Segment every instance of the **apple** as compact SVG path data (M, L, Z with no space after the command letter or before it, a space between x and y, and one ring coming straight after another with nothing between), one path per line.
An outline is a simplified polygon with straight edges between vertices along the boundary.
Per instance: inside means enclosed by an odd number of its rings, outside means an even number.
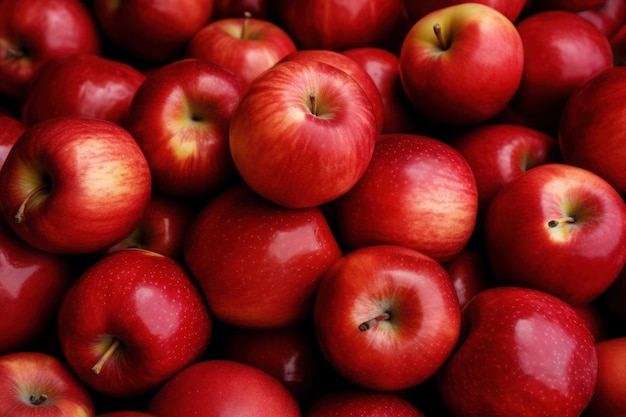
M219 65L191 58L175 61L160 67L148 74L145 81L138 90L130 107L128 129L141 148L150 167L154 189L174 197L195 197L211 195L237 180L238 176L230 154L228 133L231 115L247 87L246 83L236 74Z
M453 283L460 307L462 308L478 293L495 285L495 280L485 252L482 250L466 247L450 260L442 264Z
M512 110L529 121L533 127L551 134L555 134L562 109L570 95L587 81L607 69L613 66L612 50L607 37L596 27L586 19L574 13L561 10L551 10L533 14L520 21L516 26L522 40L524 52L524 71L520 85L511 103Z
M522 41L514 24L504 15L495 9L479 3L462 3L433 11L416 22L406 34L399 56L399 71L404 90L414 107L422 114L434 121L445 124L468 125L484 122L494 117L503 111L515 94L520 84L524 66L524 53Z
M264 329L285 327L312 316L313 302L318 285L323 275L333 262L343 255L321 208L313 207L294 210L272 203L261 197L244 184L238 184L221 193L209 201L201 210L189 228L184 250L185 263L200 286L212 312L219 321L238 327Z
M445 402L455 417L483 417L488 415L502 417L525 416L551 416L576 417L580 415L592 397L596 381L598 361L596 347L592 334L574 308L562 300L540 291L519 287L503 286L485 290L474 297L463 310L463 334L458 347L436 377L440 392Z
M465 0L405 0L404 4L411 22L414 23L426 15L442 8L469 2ZM512 22L516 22L524 10L527 4L527 0L479 0L473 2L483 4L492 8L498 11L504 15Z
M597 344L598 365L596 389L584 415L590 417L611 417L620 416L626 414L626 337L619 336L604 340Z
M96 0L92 4L94 17L105 35L114 45L128 53L134 60L144 64L161 64L178 58L182 55L187 44L195 34L199 30L210 20L213 8L213 0L180 0L142 1L138 0L122 1Z
M189 366L170 379L166 384L157 391L148 407L148 411L158 417L174 417L198 415L205 417L237 416L256 417L298 417L302 415L298 403L285 387L271 375L252 366L228 360L207 360Z
M123 126L126 124L130 105L137 90L146 77L143 73L127 64L100 56L91 54L75 54L68 57L50 59L46 64L42 66L31 82L21 108L22 119L26 124L31 125L43 120L59 116L80 116L100 118Z
M351 390L331 391L318 398L309 409L305 415L307 417L333 417L337 416L352 417L424 417L424 414L406 399L395 393L368 391L364 390L350 389Z
M101 44L97 25L84 2L77 0L3 0L0 5L0 94L21 101L24 97L28 85L43 64L53 57L64 57L76 53L100 53Z
M626 2L623 0L604 0L603 4L594 8L583 10L578 12L578 15L586 19L596 26L604 34L609 38L615 34L626 21Z
M53 319L67 290L71 284L74 277L69 257L48 253L36 249L20 239L2 222L0 228L0 314L4 319L0 322L0 355L26 349L47 331L54 323Z
M289 0L276 0L275 4L277 21L293 38L300 49L320 49L337 51L360 46L384 46L392 36L403 16L403 0L378 0L360 1L326 0L322 1L310 0L293 1Z
M3 113L0 112L0 125L2 126L2 130L0 130L0 170L9 152L21 134L26 130L27 126L20 119L9 114Z
M558 135L559 146L564 160L567 164L574 165L592 171L606 180L622 195L626 195L626 173L622 168L626 152L622 142L626 139L624 132L626 128L626 113L620 104L626 97L626 67L619 66L611 68L592 78L571 95L562 112L559 124Z
M12 147L0 172L0 194L4 195L0 203L1 214L14 231L25 241L39 249L51 252L79 254L98 251L120 240L131 232L137 225L149 200L151 192L151 179L148 164L136 141L128 132L118 125L105 120L74 116L68 116L45 120L29 127Z
M363 388L381 391L398 391L415 386L431 378L440 368L454 349L460 333L460 306L450 277L438 262L422 253L406 247L393 245L373 245L349 252L333 264L322 279L315 299L314 314L314 325L321 350L332 367L347 380Z
M581 306L595 299L611 285L626 263L626 206L620 194L603 179L590 171L569 165L556 163L538 166L528 171L500 189L493 198L486 214L485 225L485 241L487 253L496 278L503 284L524 286L550 293L575 306Z
M475 179L471 167L461 154L449 145L434 138L412 134L386 134L377 141L373 157L363 177L345 194L331 203L340 243L347 251L374 244L395 244L413 248L441 262L447 262L466 247L473 233L477 217L478 193Z
M256 192L268 200L290 208L301 208L319 206L335 199L349 190L362 176L370 162L376 141L376 118L370 99L355 79L339 68L319 61L301 60L292 60L276 65L259 76L248 88L239 102L231 118L229 138L231 154L236 167L243 180Z
M212 329L212 318L200 292L182 264L157 253L141 249L123 249L96 262L82 274L65 295L58 313L58 333L61 349L70 367L85 384L97 392L112 397L128 398L145 394L159 387L175 374L200 359L208 347Z
M40 416L61 417L72 416L91 417L95 415L94 405L90 394L80 381L75 377L65 363L53 356L40 352L21 351L0 356L0 411L7 416L34 417Z
M371 77L359 63L342 53L330 50L312 49L307 50L302 50L294 52L283 58L281 62L296 60L313 60L329 64L338 68L344 71L355 79L364 91L370 100L376 119L376 129L377 133L381 133L384 123L384 111L382 97L377 85Z
M195 58L215 63L233 71L249 84L260 74L273 66L285 56L297 50L297 47L291 37L283 28L272 22L246 14L245 16L213 20L197 31L186 47L185 57L190 58Z

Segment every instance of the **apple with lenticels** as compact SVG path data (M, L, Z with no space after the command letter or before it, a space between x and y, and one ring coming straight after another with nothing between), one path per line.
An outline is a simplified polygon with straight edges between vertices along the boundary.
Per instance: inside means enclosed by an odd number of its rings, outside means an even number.
M311 406L305 415L307 417L334 417L338 416L349 417L424 417L424 414L418 409L408 400L395 393L381 392L353 389L347 389L328 392L319 397Z
M136 226L142 216L151 194L151 178L148 164L135 139L121 126L105 120L75 116L68 116L45 120L29 127L19 138L10 151L0 172L0 211L6 221L21 238L39 249L51 252L74 254L95 252L103 249L127 236Z

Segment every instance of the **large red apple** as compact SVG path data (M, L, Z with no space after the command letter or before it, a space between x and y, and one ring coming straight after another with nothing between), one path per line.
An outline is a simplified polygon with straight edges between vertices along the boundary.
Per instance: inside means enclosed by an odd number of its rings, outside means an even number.
M599 296L613 283L626 262L626 206L620 194L604 180L592 172L566 164L544 164L528 171L502 188L493 198L487 212L485 222L485 238L487 253L495 275L501 283L531 287L554 295L575 306L584 305Z
M307 411L306 417L336 417L340 416L345 417L424 417L424 414L419 410L408 400L395 393L380 392L350 389L351 390L331 391L326 393L317 399Z
M399 55L401 79L406 93L415 108L434 121L451 124L474 124L487 121L504 110L518 89L522 76L524 64L524 52L521 38L513 22L497 10L479 3L462 3L433 11L416 22L406 35Z
M296 400L280 382L265 372L252 366L228 360L208 360L190 366L178 373L156 392L149 405L148 411L159 417L174 417L200 415L204 417L241 416L252 417L300 417L302 413Z
M95 415L93 400L85 387L72 373L65 363L53 356L38 352L21 351L0 356L0 413L5 416L34 417L65 417L70 416L91 417Z
M200 292L182 264L162 255L142 249L125 249L114 253L96 262L82 274L65 295L58 314L58 332L61 349L70 367L83 382L97 392L112 397L126 398L145 394L159 387L175 374L200 359L208 346L212 330L211 316Z
M626 195L626 173L623 168L623 162L626 157L626 147L622 145L626 139L626 111L621 104L626 98L626 67L618 66L607 70L588 81L573 94L566 104L562 112L559 124L558 139L561 152L566 163L584 168L593 172L605 179L622 195Z
M274 328L288 326L311 316L315 294L320 280L330 265L342 255L341 251L321 209L314 207L295 210L276 205L257 195L243 183L229 189L210 200L200 212L189 228L184 251L185 262L202 289L211 310L220 321L236 326L252 328Z
M75 53L100 53L100 41L98 29L87 6L81 0L3 0L0 4L0 94L19 100L23 100L28 85L41 66L51 58L68 56Z
M584 415L588 417L612 417L626 415L626 337L619 336L605 340L597 344L598 364L597 384L592 398Z
M411 22L414 23L429 13L442 8L468 2L465 0L404 0L404 4L408 15ZM493 8L504 15L513 22L516 22L527 5L527 0L479 0L474 3L480 3Z
M415 250L396 245L374 245L349 252L332 265L321 281L315 301L314 323L320 346L329 363L337 372L348 380L364 388L383 391L397 391L417 385L431 378L447 359L456 345L460 328L460 307L451 279L445 270L437 261Z
M60 253L86 253L98 251L120 240L129 234L138 223L149 200L151 192L151 179L148 164L135 139L119 125L99 119L67 116L50 119L31 126L22 134L9 153L0 172L0 209L4 218L18 235L32 245L43 250Z
M341 244L349 250L374 244L395 244L413 248L441 262L448 261L464 248L472 236L477 216L478 194L476 183L471 167L459 152L444 142L428 137L411 134L387 134L378 139L373 157L362 179L345 194L331 203Z
M500 417L543 416L579 417L594 393L598 364L596 347L592 334L574 308L560 299L536 290L506 286L486 290L475 296L463 310L463 328L458 350L454 353L438 375L437 380L442 397L455 417L475 417L496 416Z
M376 118L370 99L355 79L339 68L319 61L293 60L281 63L266 71L254 81L245 92L231 118L230 133L230 148L234 163L244 181L255 191L264 197L278 204L293 208L313 207L326 203L345 193L361 178L371 159L376 139Z
M219 65L197 59L183 59L165 65L150 72L134 97L130 110L128 129L141 148L149 164L154 188L162 193L179 197L194 197L210 195L225 188L238 178L230 153L228 133L231 116L247 86L240 76Z

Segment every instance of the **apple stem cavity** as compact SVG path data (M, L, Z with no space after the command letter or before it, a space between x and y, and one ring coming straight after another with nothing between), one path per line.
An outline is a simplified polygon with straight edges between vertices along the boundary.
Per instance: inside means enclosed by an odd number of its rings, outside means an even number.
M32 395L29 397L29 401L31 405L36 406L40 406L44 404L48 399L48 395L42 393L37 395Z
M317 105L316 94L313 92L312 91L309 95L310 106L310 110L313 115L318 116L317 111Z
M21 58L25 56L25 54L24 52L13 48L9 48L6 52L5 58L10 59L17 59Z
M241 39L247 39L248 33L248 29L249 21L252 15L250 12L246 11L245 13L244 11L244 16L242 26L241 35Z
M26 206L33 196L39 192L45 189L49 186L46 182L36 187L27 194L22 201L14 217L15 223L19 224L24 221L24 214Z
M94 374L99 375L102 369L105 364L115 353L121 344L121 339L115 337L107 349L97 362L91 369Z
M576 219L574 217L568 216L563 218L550 220L547 225L551 228L554 228L562 224L571 224L576 223Z
M375 317L360 324L358 328L360 332L366 331L378 324L379 322L392 319L391 318L391 314L389 312L385 312Z
M445 39L443 35L441 26L439 23L435 23L433 27L434 32L438 42L442 50L446 50L450 47L449 46Z

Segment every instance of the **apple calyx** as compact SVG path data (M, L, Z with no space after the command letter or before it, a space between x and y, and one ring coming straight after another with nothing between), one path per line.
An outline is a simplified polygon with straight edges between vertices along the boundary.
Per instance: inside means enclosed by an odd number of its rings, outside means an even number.
M435 23L433 27L434 32L438 42L442 50L446 50L450 47L449 46L445 39L443 35L441 26L439 23Z
M554 219L550 220L547 224L549 228L554 228L560 225L567 224L572 224L576 223L576 219L575 218L570 216L568 216L558 219Z
M41 393L37 395L30 395L29 399L29 403L34 406L40 406L44 404L48 399L47 395L43 393Z
M242 26L241 35L241 39L247 39L248 33L248 29L249 21L252 15L249 11L245 11Z
M99 359L96 363L91 369L91 370L95 375L99 375L102 369L106 363L115 353L121 345L121 339L117 338L113 338L110 344L104 353Z
M18 208L17 212L14 217L15 223L19 224L23 222L24 220L25 209L27 204L32 198L35 195L39 192L48 188L50 185L44 182L30 191L24 198Z
M386 311L381 314L360 324L358 328L360 332L366 331L375 326L380 322L383 321L387 321L391 319L391 314L387 311Z

